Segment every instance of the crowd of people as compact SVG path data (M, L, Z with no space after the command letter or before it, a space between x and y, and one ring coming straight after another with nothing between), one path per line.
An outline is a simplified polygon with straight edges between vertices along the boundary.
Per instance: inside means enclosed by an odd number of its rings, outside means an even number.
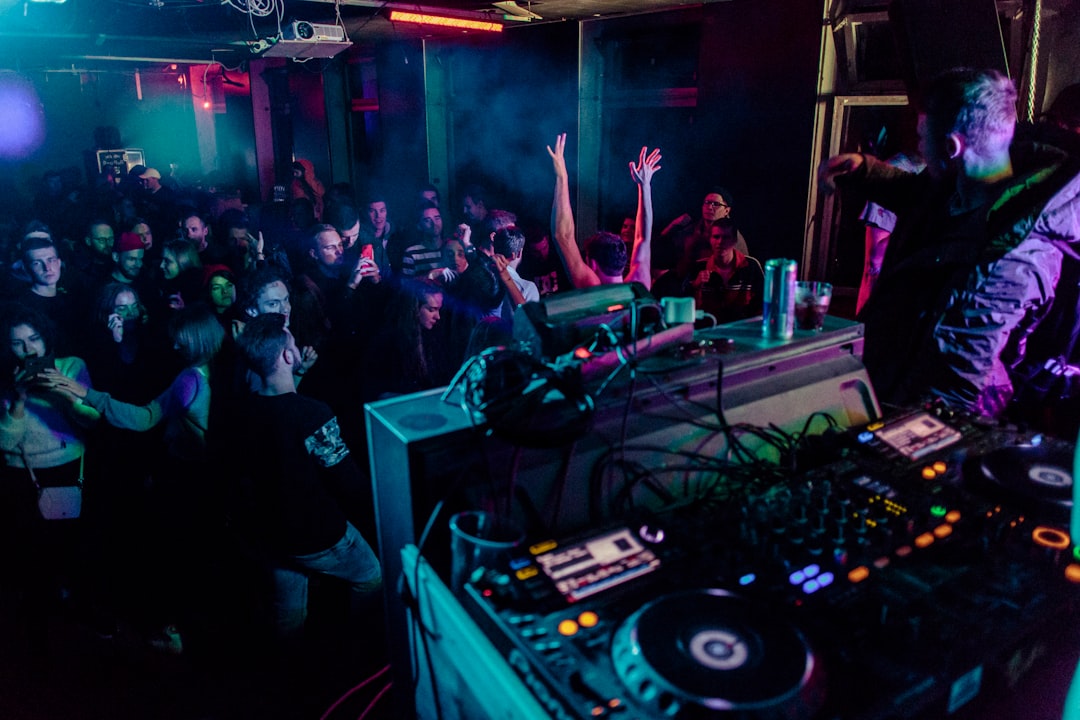
M562 134L548 150L554 176L552 234L527 232L478 185L465 187L460 213L453 212L430 184L418 189L411 219L399 222L380 193L357 199L349 186L324 187L308 161L296 161L287 201L246 207L236 197L182 187L153 168L137 166L116 184L39 195L28 218L9 218L2 273L3 316L0 520L10 565L29 633L40 632L54 608L67 607L105 638L118 633L118 621L136 630L150 646L168 653L189 653L211 634L217 601L205 589L223 581L237 552L265 564L270 589L261 599L268 627L285 646L302 638L307 614L307 578L316 574L340 577L360 604L380 586L363 414L364 402L445 385L465 360L486 347L510 342L516 307L559 291L627 280L651 287L654 277L677 276L665 293L694 295L719 317L751 316L759 311L761 266L736 247L729 194L706 193L700 222L671 224L652 259L652 182L662 156L645 148L628 167L639 207L622 234L603 232L582 240L576 236ZM35 500L42 487L83 488L79 519L45 520Z

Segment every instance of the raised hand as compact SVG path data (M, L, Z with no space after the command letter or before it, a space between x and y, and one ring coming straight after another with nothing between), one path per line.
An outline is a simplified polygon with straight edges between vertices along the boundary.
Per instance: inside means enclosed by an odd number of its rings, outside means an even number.
M505 281L511 278L507 269L510 264L509 260L503 255L497 253L492 256L501 278Z
M121 343L123 339L123 322L118 313L113 313L108 316L107 325L112 334L113 340L117 343Z
M647 147L641 148L639 159L637 163L631 162L629 164L630 174L635 183L641 185L650 183L652 177L661 167L659 163L662 157L658 148L649 153Z
M857 171L864 163L863 155L856 153L847 153L835 156L823 161L818 170L818 177L822 190L826 193L832 193L836 188L836 178Z
M562 133L557 136L554 151L551 146L547 146L548 155L552 158L554 170L557 177L568 177L565 158L566 133Z
M313 346L305 346L301 352L301 361L299 365L298 370L301 375L309 371L318 359L318 354Z
M371 280L377 284L380 280L380 276L378 266L371 258L361 253L356 265L350 275L348 286L350 289L355 290L361 281L367 280Z
M462 223L458 225L455 235L462 243L463 246L467 249L472 247L471 238L472 228L466 223Z

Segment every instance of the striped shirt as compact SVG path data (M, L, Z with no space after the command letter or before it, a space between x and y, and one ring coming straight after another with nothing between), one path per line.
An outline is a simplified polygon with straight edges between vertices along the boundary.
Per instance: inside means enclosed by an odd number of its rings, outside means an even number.
M438 249L432 249L422 244L416 244L406 248L403 255L402 264L402 274L407 277L424 277L432 270L442 266L442 251Z

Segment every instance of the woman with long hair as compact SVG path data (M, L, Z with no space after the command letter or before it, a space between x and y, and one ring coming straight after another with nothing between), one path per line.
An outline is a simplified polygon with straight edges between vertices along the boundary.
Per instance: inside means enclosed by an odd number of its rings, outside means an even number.
M128 284L113 282L102 287L95 299L92 319L86 333L85 359L96 387L126 402L145 402L160 390L169 379L160 377L160 363L155 362L158 353L149 334L148 315L136 289Z
M440 321L444 295L443 290L433 283L425 280L402 283L390 305L385 325L369 347L364 365L366 397L375 398L414 392L443 385L449 380L442 336L438 329Z
M53 324L39 311L17 305L3 308L0 336L3 340L0 411L0 448L4 460L0 473L0 531L3 535L4 574L20 592L19 608L30 643L40 642L48 612L72 591L78 596L86 581L81 535L82 523L72 507L69 519L47 519L39 504L39 493L82 486L87 431L100 417L97 411L64 393L57 392L42 378L45 371L88 387L90 380L84 361L77 357L54 357L53 350L57 341Z
M164 245L160 267L163 275L162 292L163 304L173 310L181 308L188 304L195 302L201 297L203 276L202 263L195 245L191 241L178 239L169 241Z

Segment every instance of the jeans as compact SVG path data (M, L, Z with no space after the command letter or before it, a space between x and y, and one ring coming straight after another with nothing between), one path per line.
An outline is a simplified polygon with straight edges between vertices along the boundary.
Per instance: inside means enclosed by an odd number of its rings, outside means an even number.
M345 535L330 548L312 554L288 557L286 563L276 563L273 569L275 626L279 637L293 640L302 633L307 614L308 594L308 573L319 573L342 579L350 585L352 604L380 588L382 579L379 563L370 546L351 523L347 523Z

